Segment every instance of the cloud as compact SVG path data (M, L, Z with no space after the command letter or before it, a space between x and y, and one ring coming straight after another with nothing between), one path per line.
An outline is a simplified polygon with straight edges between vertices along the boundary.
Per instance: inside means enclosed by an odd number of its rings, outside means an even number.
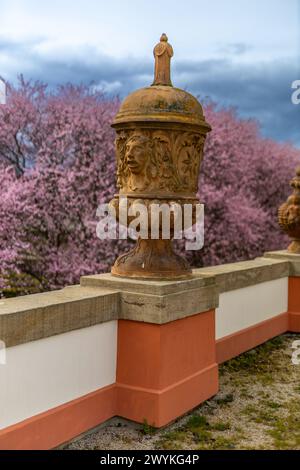
M253 48L254 47L249 44L243 43L241 42L237 42L239 43L232 43L218 48L218 52L228 55L228 54L239 55L243 55L252 50Z
M291 101L291 83L299 78L296 67L292 61L271 61L264 63L240 63L236 60L224 59L189 61L173 60L173 83L201 98L209 97L219 105L235 107L241 117L254 118L260 121L264 135L280 141L291 141L300 147L300 106L293 105ZM119 59L107 56L96 48L88 45L78 47L56 44L42 38L32 38L21 43L0 37L0 76L13 81L19 73L24 73L26 77L46 81L50 86L69 81L75 83L91 83L108 93L118 94L122 97L137 88L146 86L152 82L153 70L153 61L129 57ZM247 48L245 44L228 45L235 48L237 55Z
M21 42L18 40L11 39L4 36L0 36L0 54L9 54L13 57L18 57L25 52L30 54L34 47L42 43L44 39L41 37L31 37Z
M176 68L178 85L201 97L208 97L223 106L230 106L236 108L240 116L247 118L249 117L257 119L261 123L263 134L280 141L291 141L300 147L300 105L294 105L291 100L292 91L291 84L297 77L297 67L294 63L287 61L274 61L262 64L238 64L229 60L212 60L203 62L192 63L192 62L178 64Z
M116 94L121 92L122 90L122 85L121 81L117 80L112 82L108 82L104 80L100 80L102 81L93 87L96 90L104 92L102 93L112 94Z

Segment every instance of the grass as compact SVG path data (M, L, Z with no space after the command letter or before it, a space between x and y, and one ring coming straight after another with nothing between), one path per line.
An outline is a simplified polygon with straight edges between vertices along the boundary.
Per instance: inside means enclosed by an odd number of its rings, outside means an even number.
M221 366L221 374L224 374L226 372L246 372L247 375L252 374L258 375L260 374L265 375L269 373L269 372L274 373L274 366L276 369L276 365L270 360L272 353L279 351L283 347L284 341L283 337L279 336L267 342L262 345L226 362L226 363Z
M221 393L201 406L187 418L185 422L175 434L162 434L157 442L158 448L172 449L175 443L176 448L195 449L264 449L268 448L279 449L300 449L300 395L298 400L294 397L289 398L282 388L291 386L291 394L300 394L300 385L294 382L296 376L300 379L300 365L297 370L291 363L290 358L286 352L294 338L294 335L283 335L272 340L221 365Z
M235 448L236 440L235 438L231 438L225 437L220 434L230 429L230 424L227 422L219 421L212 423L209 422L206 416L194 414L188 418L187 422L176 431L174 432L165 433L157 443L157 448L164 449L184 448L186 446L192 445L196 449L203 449L211 450L220 448L221 449L230 449Z
M145 419L142 426L141 431L142 434L146 435L150 435L154 434L157 430L154 426L149 424L146 419Z

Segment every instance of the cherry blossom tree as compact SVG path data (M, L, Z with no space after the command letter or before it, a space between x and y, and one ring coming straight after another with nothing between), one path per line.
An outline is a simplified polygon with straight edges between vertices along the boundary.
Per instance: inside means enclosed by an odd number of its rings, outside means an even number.
M65 85L51 91L45 84L26 81L21 76L19 86L8 85L7 105L0 106L0 283L2 295L9 296L58 288L70 284L78 283L81 275L108 271L118 254L129 248L131 241L99 240L96 234L96 211L99 204L111 200L115 191L115 166L114 133L110 126L119 105L119 100L109 98L90 86ZM218 110L212 103L205 106L206 117L214 129L207 138L199 188L199 198L205 205L205 247L200 251L184 252L194 266L217 264L251 258L261 255L267 250L283 248L287 242L277 225L277 208L289 193L289 182L300 159L300 151L287 144L280 144L261 137L257 123L239 119L233 110ZM179 243L179 249L183 251L183 244Z
M195 251L188 254L190 261L193 265L208 265L219 264L254 258L262 255L266 251L281 249L287 246L288 240L278 227L277 218L278 208L290 193L289 182L294 174L295 168L300 162L300 150L295 148L290 144L281 144L261 136L258 123L253 120L243 120L238 118L234 110L218 110L214 104L207 104L205 114L213 129L208 136L205 146L205 154L199 183L199 198L205 205L205 245L201 251Z

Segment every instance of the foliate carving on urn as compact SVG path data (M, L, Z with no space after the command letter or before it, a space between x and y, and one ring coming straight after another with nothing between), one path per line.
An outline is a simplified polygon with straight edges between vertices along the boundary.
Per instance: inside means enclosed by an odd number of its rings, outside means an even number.
M117 185L121 193L126 194L144 191L148 194L160 192L174 193L178 196L182 194L191 195L196 193L198 189L198 183L199 169L202 161L205 136L195 132L185 132L174 130L146 130L123 130L118 133L116 140L117 164Z
M293 189L293 194L288 198L287 202L282 205L279 209L278 214L278 218L279 224L284 231L289 235L292 241L288 248L289 252L300 254L300 167L298 167L296 171L296 177L293 178L290 184Z

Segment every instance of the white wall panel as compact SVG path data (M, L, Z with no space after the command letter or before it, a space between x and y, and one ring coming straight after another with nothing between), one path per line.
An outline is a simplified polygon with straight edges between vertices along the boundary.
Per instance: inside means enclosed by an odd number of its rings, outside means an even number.
M0 364L0 429L77 398L115 382L116 378L117 330L117 321L112 321L93 326L12 347L6 349L6 365Z
M220 295L219 306L216 310L216 340L261 322L269 319L279 314L287 312L288 308L288 277L274 280L239 289L222 293Z

